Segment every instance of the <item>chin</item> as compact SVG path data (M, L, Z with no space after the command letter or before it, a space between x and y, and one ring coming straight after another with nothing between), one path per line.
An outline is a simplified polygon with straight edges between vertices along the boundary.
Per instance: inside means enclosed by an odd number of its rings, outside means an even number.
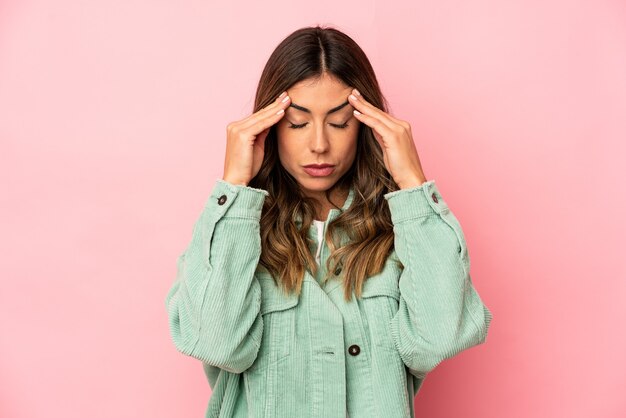
M298 178L298 182L302 188L312 191L324 191L332 187L336 182L335 176L328 176L330 177L316 178L305 178L303 182Z

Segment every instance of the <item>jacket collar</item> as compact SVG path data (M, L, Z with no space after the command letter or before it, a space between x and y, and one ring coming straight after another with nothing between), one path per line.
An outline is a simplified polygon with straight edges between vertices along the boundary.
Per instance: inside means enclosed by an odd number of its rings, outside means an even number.
M342 212L349 208L354 198L354 186L350 184L349 192L347 197L343 205L340 210L335 208L331 208L329 212L327 220L326 219L325 224L327 224L338 216ZM297 225L301 225L302 221L300 214L297 214L295 222Z

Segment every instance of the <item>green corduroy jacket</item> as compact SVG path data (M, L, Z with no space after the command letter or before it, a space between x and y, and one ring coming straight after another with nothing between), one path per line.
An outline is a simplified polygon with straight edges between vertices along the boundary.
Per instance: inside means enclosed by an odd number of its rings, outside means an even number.
M383 271L365 280L361 299L344 300L341 271L337 269L335 279L322 283L330 248L323 241L317 278L306 272L300 297L284 295L269 274L258 265L261 251L260 216L268 191L230 183L218 178L194 226L190 243L177 260L177 276L166 296L170 333L177 350L201 361L212 393L205 413L205 417L337 418L414 417L414 399L428 373L444 360L485 341L492 315L477 293L470 276L470 262L464 234L458 221L439 192L433 179L415 187L385 194L394 226L394 249L388 258ZM325 227L340 214L340 209L331 209ZM350 207L355 191L351 189L341 211ZM312 225L307 234L317 244L317 229Z

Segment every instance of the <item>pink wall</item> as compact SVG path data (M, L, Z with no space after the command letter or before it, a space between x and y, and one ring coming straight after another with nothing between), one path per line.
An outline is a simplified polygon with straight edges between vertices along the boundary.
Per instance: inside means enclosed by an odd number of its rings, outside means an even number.
M626 7L623 1L448 1L426 2L349 1L220 3L218 7L202 1L139 1L111 2L6 0L0 3L0 150L2 245L0 308L0 417L202 417L210 394L199 362L176 352L168 333L164 297L175 275L175 260L189 240L192 226L215 180L222 175L226 124L249 114L259 74L272 49L293 29L318 23L333 25L353 36L371 58L394 115L410 121L427 178L435 178L467 234L475 286L495 316L487 342L441 364L430 376L415 402L418 417L436 417L626 417L626 304L624 155L626 135Z

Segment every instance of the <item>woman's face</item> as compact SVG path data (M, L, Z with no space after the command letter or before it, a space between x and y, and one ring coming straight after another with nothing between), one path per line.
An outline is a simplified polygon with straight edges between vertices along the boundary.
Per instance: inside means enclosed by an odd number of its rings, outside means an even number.
M333 186L350 168L355 158L357 135L360 122L353 115L353 107L347 101L352 89L325 72L319 80L303 80L286 90L291 99L290 105L276 127L279 158L282 165L297 181L305 194L312 197L321 198L324 191ZM333 166L331 173L307 171L305 167L311 164L329 164Z

